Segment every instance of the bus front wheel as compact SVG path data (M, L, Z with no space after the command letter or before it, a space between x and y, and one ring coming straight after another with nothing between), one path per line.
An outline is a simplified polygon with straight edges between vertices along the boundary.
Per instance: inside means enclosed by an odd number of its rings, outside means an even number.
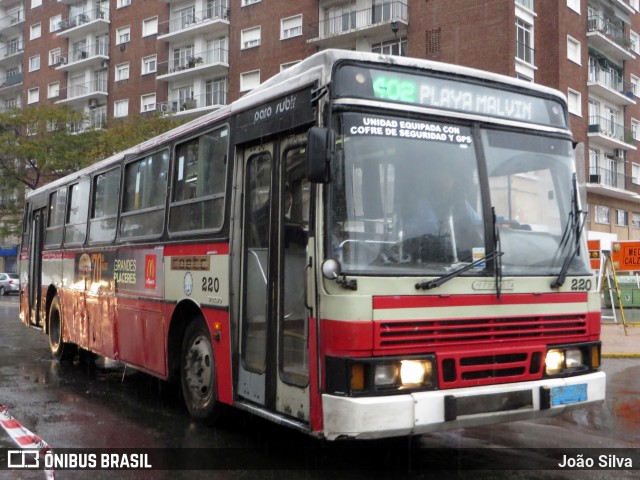
M49 311L49 338L50 348L53 358L59 361L66 361L73 360L77 351L77 346L73 344L64 342L62 333L63 329L63 318L61 304L59 297L55 296L51 304Z
M187 408L192 418L209 423L214 421L218 413L217 388L214 355L210 334L204 319L199 318L190 323L186 329L182 343L180 371L183 397Z

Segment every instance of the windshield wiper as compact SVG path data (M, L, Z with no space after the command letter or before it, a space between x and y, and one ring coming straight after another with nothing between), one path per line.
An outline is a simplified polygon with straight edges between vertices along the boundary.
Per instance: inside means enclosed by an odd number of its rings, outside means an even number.
M436 288L453 279L459 276L463 273L485 262L502 256L504 252L498 251L493 251L493 252L476 260L471 263L437 279L418 283L415 286L416 289L428 290Z
M579 255L580 251L580 243L586 218L583 215L578 203L578 199L577 178L574 172L572 182L572 190L571 211L567 220L567 224L558 248L558 252L562 252L570 245L572 238L576 241L573 250L565 257L560 271L558 275L551 285L551 288L556 289L563 286L567 276L570 267L575 257Z

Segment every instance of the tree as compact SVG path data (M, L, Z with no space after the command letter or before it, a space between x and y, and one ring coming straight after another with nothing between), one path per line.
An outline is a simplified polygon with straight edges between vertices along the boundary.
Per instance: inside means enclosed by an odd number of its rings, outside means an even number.
M36 188L81 169L124 149L128 148L174 127L180 123L171 117L151 116L139 116L111 121L107 128L86 130L87 120L83 112L61 105L44 105L8 111L0 113L0 203L0 244L6 235L19 233L23 206L24 191Z

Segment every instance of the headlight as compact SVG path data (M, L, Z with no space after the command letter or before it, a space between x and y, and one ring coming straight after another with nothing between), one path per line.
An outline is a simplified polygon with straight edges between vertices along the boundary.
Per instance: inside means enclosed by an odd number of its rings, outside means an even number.
M385 395L409 391L437 389L436 360L434 355L424 355L419 357L348 358L327 357L325 362L326 370L326 386L327 392L339 395L355 396L374 395Z
M375 366L375 373L374 382L376 386L381 387L392 387L396 385L398 377L398 369L396 364L380 364Z
M546 366L546 373L549 375L554 375L562 372L564 364L564 353L560 350L549 350L547 353L545 362Z
M556 375L576 373L591 369L592 370L597 369L600 365L600 343L592 343L588 344L558 346L548 350L545 359L545 371L548 376Z
M400 378L403 386L418 386L431 383L431 379L432 365L430 361L416 360L402 360L400 363Z

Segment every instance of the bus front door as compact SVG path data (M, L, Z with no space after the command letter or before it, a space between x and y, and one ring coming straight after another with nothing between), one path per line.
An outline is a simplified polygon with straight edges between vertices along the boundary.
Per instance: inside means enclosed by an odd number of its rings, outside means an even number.
M310 189L305 177L304 146L299 138L292 137L283 142L265 144L244 150L244 178L242 295L240 321L240 361L237 393L245 400L304 422L309 422L309 342L308 311L305 305L305 287L309 271L307 253L310 200Z

